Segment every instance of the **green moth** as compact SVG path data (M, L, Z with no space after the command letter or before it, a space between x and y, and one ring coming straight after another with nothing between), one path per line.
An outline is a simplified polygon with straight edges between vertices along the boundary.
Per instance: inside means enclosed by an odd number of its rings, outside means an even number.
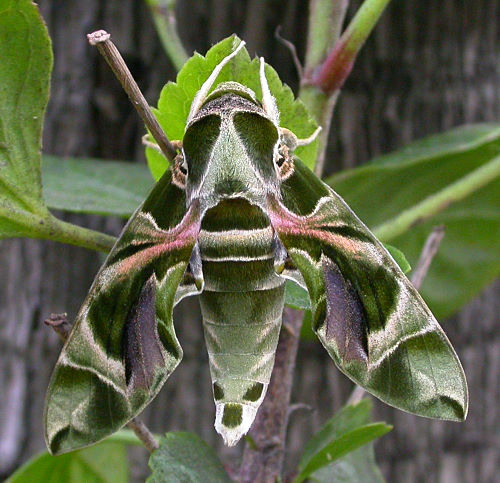
M453 349L433 315L387 251L337 194L319 179L293 154L297 147L311 142L315 136L302 140L280 125L280 113L268 86L262 58L260 65L261 100L252 90L236 82L225 82L212 89L218 75L243 46L243 42L219 64L194 96L178 156L128 222L93 283L57 362L48 391L45 413L46 439L49 450L55 455L97 442L122 427L150 403L183 356L173 327L172 308L185 296L199 295L216 407L215 426L227 445L235 445L249 429L265 396L271 375L284 306L285 282L288 278L306 289L310 297L314 331L340 370L358 384L390 405L422 416L463 421L467 412L467 388L464 373Z

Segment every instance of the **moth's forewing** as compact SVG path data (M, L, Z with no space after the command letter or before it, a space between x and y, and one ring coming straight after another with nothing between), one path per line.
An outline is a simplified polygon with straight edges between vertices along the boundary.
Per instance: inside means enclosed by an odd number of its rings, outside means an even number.
M46 440L49 450L56 455L94 443L119 429L144 408L156 394L183 356L173 328L172 315L175 294L187 266L199 230L200 218L198 203L193 202L187 211L184 191L171 184L171 175L169 170L155 186L146 200L129 221L96 278L78 315L69 338L65 344L55 368L47 394L45 413Z
M313 328L340 370L365 389L390 405L418 415L453 420L463 420L467 412L468 398L466 381L460 362L446 336L421 297L383 246L358 218L341 198L296 159L294 174L281 185L282 200L270 199L270 215L273 226L305 280L311 300L313 315Z

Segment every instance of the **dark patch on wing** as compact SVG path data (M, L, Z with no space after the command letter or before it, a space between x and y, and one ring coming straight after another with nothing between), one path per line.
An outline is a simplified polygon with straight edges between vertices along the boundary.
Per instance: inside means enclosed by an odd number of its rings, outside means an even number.
M327 309L326 314L326 339L334 339L339 351L340 357L347 362L355 360L364 362L368 360L365 320L363 308L358 295L350 283L345 279L337 266L329 259L323 260L323 269L325 280L325 288Z
M129 391L133 392L138 389L149 390L153 382L157 366L164 366L164 360L156 325L156 311L155 306L156 284L154 274L145 283L135 304L131 309L125 323L123 339L126 379Z

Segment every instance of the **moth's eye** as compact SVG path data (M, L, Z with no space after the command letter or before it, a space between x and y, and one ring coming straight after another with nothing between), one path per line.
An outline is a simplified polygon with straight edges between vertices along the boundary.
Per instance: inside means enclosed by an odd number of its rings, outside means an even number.
M183 156L182 159L182 160L179 164L179 169L181 172L182 173L187 176L188 170L188 166L186 161Z
M278 149L278 155L276 158L275 163L279 172L279 176L282 181L288 178L293 173L294 169L293 158L292 153L289 148L286 144L282 143Z
M281 168L283 164L286 160L285 156L282 155L280 151L279 154L276 160L276 165L280 168Z

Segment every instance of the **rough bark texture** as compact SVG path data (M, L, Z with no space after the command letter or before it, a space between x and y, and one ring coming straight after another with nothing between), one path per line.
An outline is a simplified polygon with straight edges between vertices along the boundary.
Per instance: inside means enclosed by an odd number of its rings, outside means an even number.
M499 4L494 0L463 1L459 0L408 0L392 3L363 52L341 96L332 127L329 170L361 163L380 153L390 151L418 137L467 122L494 121L500 119L500 59ZM110 31L150 102L154 103L162 84L174 74L162 52L144 3L138 0L63 0L40 0L41 7L54 42L55 60L51 101L44 134L44 148L47 153L141 160L139 139L144 130L106 66L86 43L85 34L100 27ZM9 240L1 242L0 344L0 478L43 447L41 420L45 388L60 347L58 337L41 323L51 312L66 312L73 318L99 266L99 255L75 248L38 241ZM470 416L464 425L421 420L377 403L377 415L395 425L395 430L378 443L378 458L389 481L464 482L494 482L500 462L499 423L500 345L497 329L500 285L493 285L453 319L442 322L464 363L471 390ZM234 31L245 37L251 50L265 56L289 84L296 86L294 67L288 52L272 37L277 24L283 25L282 35L294 41L303 53L307 8L305 1L244 2L187 0L179 3L179 26L188 51L204 51L212 43ZM242 447L224 449L213 428L214 409L199 314L196 304L184 303L176 310L178 334L185 353L183 362L143 417L154 431L181 430L196 431L219 451L226 460L236 462ZM287 465L293 465L305 440L315 428L345 402L351 386L336 370L319 343L303 343L299 350L293 400L310 404L314 412L295 412L290 425ZM121 221L86 217L67 216L71 221L117 234ZM134 477L143 479L145 468L139 465ZM146 461L146 453L138 453L133 459Z

